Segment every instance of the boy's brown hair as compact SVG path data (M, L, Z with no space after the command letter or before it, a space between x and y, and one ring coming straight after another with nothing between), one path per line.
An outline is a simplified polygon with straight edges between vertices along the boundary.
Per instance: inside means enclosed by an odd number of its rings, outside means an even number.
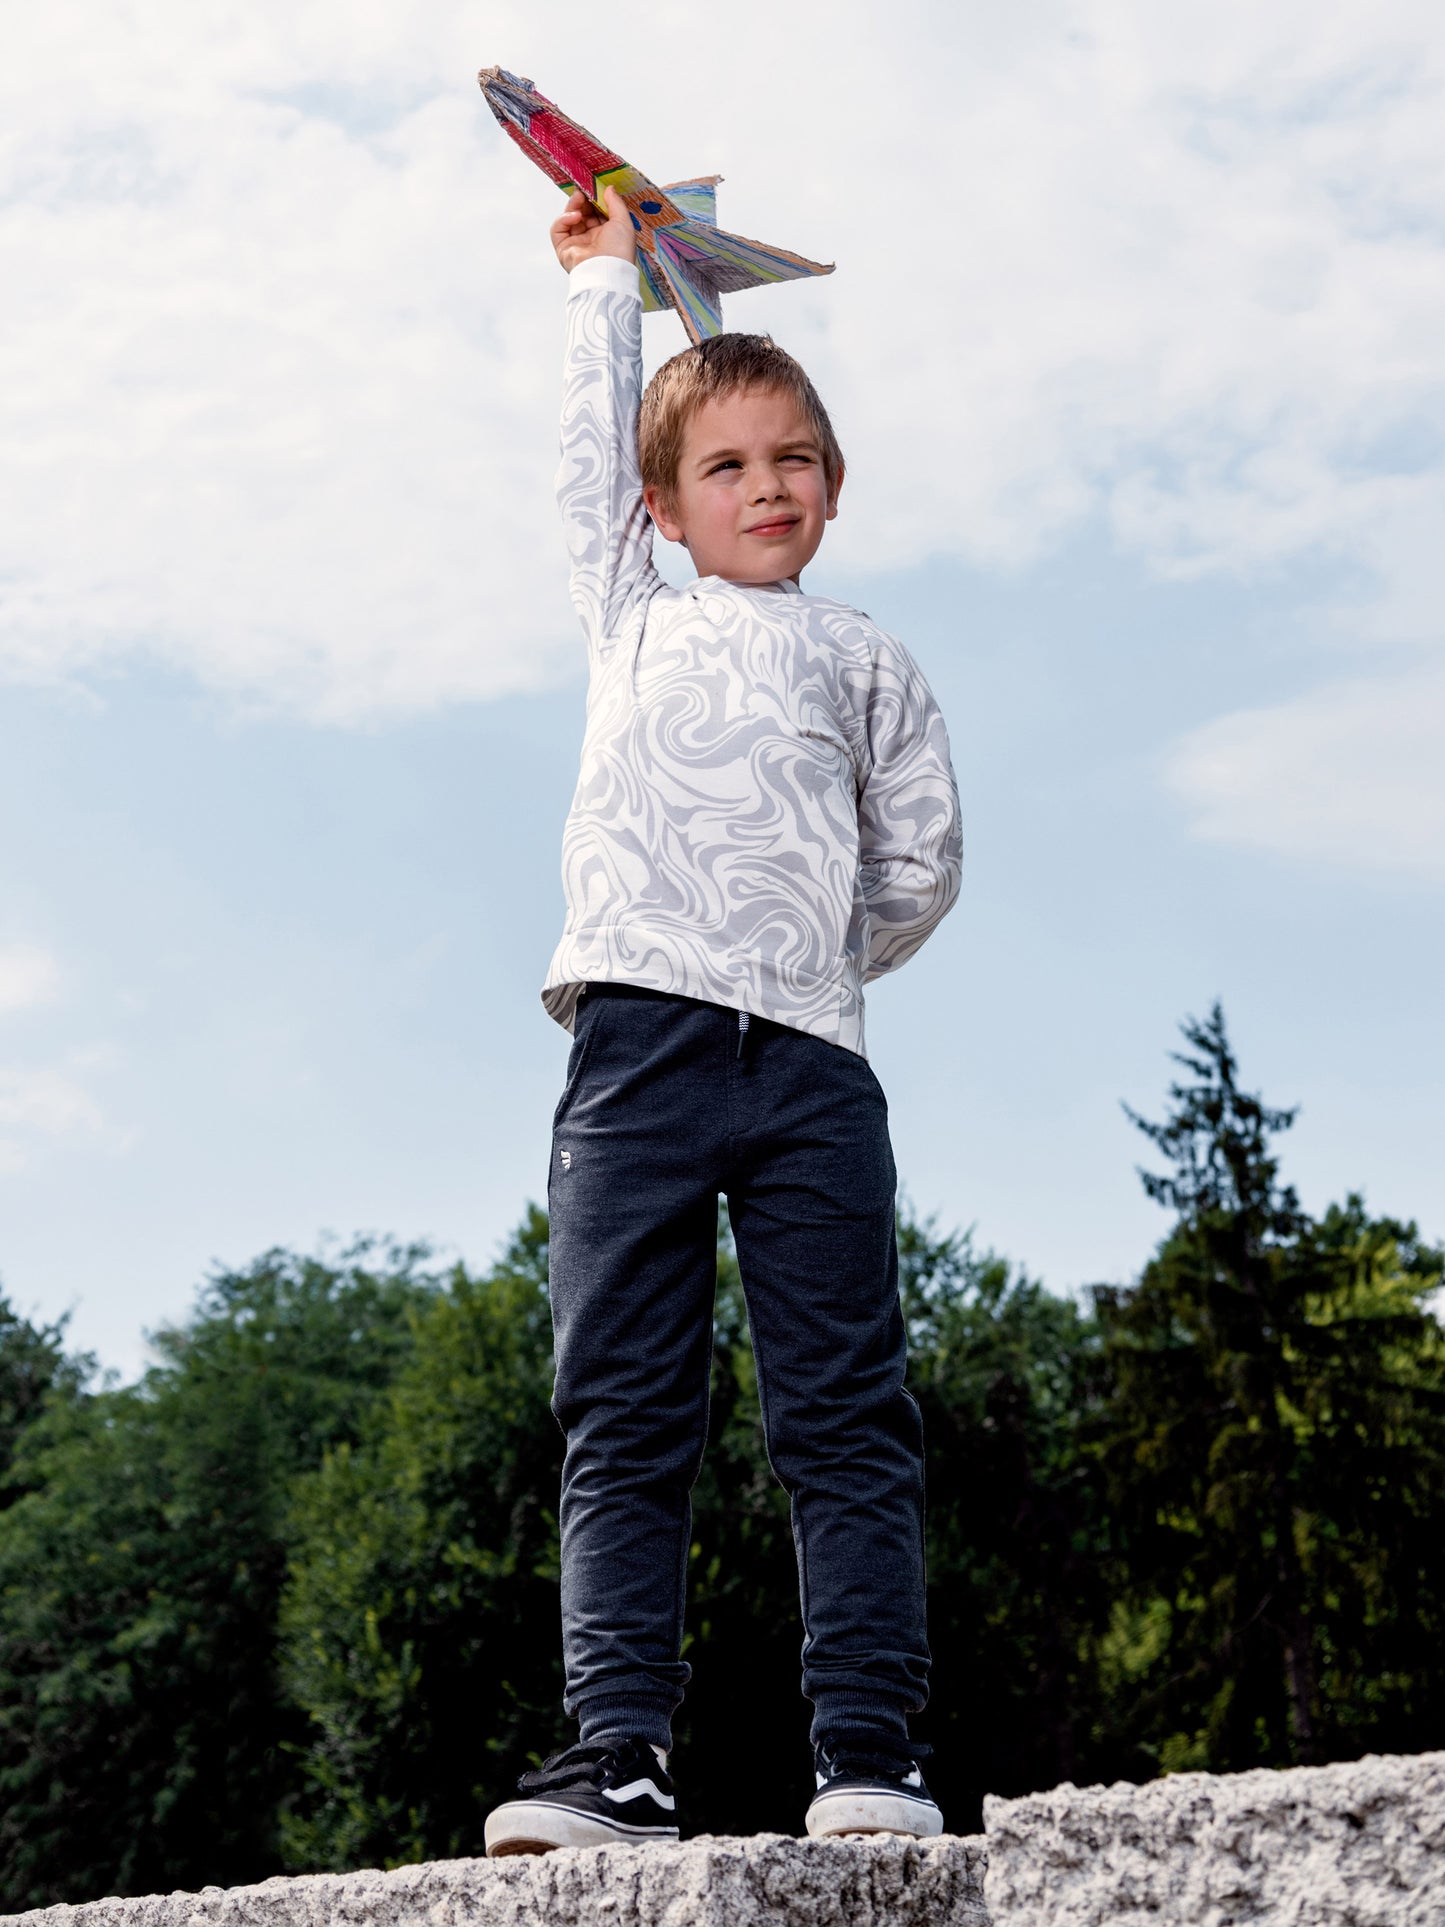
M674 500L685 429L689 420L709 401L753 387L790 395L818 438L830 498L837 493L844 474L844 457L827 413L811 381L799 363L768 336L725 332L673 356L656 371L643 394L637 429L639 462L644 486L656 488L665 503Z

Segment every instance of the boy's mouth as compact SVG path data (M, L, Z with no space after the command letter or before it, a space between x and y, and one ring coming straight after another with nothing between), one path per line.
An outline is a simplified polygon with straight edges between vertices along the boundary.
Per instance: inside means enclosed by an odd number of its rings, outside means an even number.
M799 517L774 517L744 529L743 533L765 536L775 536L788 534L797 524Z

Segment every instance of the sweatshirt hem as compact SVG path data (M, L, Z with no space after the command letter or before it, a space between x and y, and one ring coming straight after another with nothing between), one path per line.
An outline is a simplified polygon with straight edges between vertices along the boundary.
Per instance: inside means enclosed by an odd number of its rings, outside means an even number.
M813 1035L866 1059L865 1016L860 988L850 986L846 975L807 978L792 970L784 977L769 964L724 950L715 956L716 974L691 967L684 960L656 958L662 944L634 923L591 928L579 939L564 939L541 992L542 1004L554 1021L569 1032L574 1028L577 1006L588 982L617 982L684 997L753 1016ZM634 963L609 953L611 933L625 934L628 950L650 952Z

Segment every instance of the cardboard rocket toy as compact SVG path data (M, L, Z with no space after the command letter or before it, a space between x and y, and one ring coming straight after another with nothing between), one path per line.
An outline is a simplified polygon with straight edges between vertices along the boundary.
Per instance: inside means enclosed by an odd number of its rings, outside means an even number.
M611 185L624 199L637 232L640 285L645 310L676 309L693 344L723 331L721 294L749 287L831 273L833 267L726 232L716 226L715 188L721 176L708 176L659 187L566 116L528 80L496 67L481 70L479 82L493 115L515 144L566 193L579 189L603 213L603 188Z

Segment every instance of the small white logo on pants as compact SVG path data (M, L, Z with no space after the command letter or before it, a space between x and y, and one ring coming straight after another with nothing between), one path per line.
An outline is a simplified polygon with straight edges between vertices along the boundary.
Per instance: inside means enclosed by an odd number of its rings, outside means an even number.
M572 1159L572 1155L569 1149L562 1149L559 1154L564 1171L570 1171Z

